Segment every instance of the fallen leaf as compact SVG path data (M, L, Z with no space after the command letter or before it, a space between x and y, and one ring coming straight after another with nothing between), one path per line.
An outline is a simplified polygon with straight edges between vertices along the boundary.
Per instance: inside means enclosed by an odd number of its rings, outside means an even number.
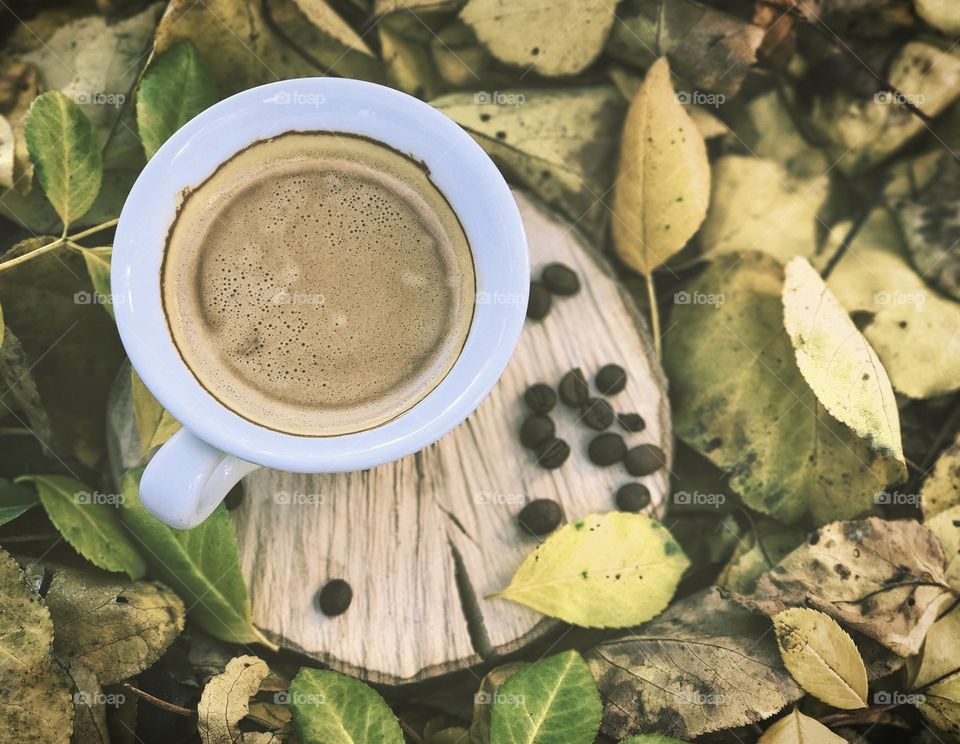
M926 22L948 35L960 36L960 11L956 5L949 0L913 0L914 7L918 15Z
M8 523L39 503L37 495L30 489L4 478L0 478L0 525Z
M799 545L806 538L806 531L799 527L780 524L772 520L766 519L757 523L755 532L747 532L745 539L739 541L734 552L716 580L717 585L730 591L738 593L751 593L754 589L757 581L762 574L769 570Z
M846 425L882 456L895 460L902 468L902 479L906 479L906 466L902 448L898 409L888 377L874 350L854 325L847 313L807 260L797 256L786 265L783 291L784 325L794 347L798 368L820 402L834 418Z
M44 602L29 586L20 567L8 553L0 549L0 652L5 661L0 666L0 686L4 691L4 700L0 710L0 723L4 736L11 742L41 741L47 744L67 744L72 731L73 709L68 682L52 658L53 623Z
M624 125L620 156L613 196L612 235L619 255L630 267L647 275L681 250L698 229L706 214L710 192L710 168L703 139L674 92L666 59L661 57L649 70L642 85L631 102Z
M346 49L360 52L372 58L375 56L361 36L345 21L337 13L325 0L294 0L297 6L310 23L327 36L332 38Z
M77 660L70 660L66 670L66 675L72 685L72 694L74 713L73 719L74 723L71 744L111 744L106 720L105 697L95 673Z
M132 677L153 665L180 634L184 625L184 603L169 589L161 584L147 581L127 581L104 573L61 566L33 564L27 573L37 586L45 582L48 586L45 597L54 625L54 649L58 655L78 661L93 672L101 685L113 684Z
M143 550L154 573L174 589L187 605L191 619L202 629L219 639L237 643L260 643L275 650L276 646L253 625L246 584L240 568L239 552L235 530L224 505L219 505L212 515L199 526L189 530L176 530L165 525L147 512L139 499L139 484L143 469L136 469L125 474L121 487L123 497L121 515L123 521Z
M0 375L6 391L0 399L0 411L18 410L26 420L25 424L41 442L48 442L51 436L51 424L39 393L30 362L17 336L8 327L4 333L0 351Z
M921 656L907 660L911 678L911 689L917 691L909 696L906 701L917 706L926 719L936 727L956 737L960 732L960 669L957 661L960 656L960 611L955 607L931 627L927 635Z
M835 734L828 728L815 719L808 717L795 709L769 727L759 739L757 744L846 744L846 739Z
M496 667L488 672L482 679L477 692L474 696L473 715L469 735L469 744L490 744L492 711L497 692L505 681L512 675L528 666L527 662L511 662Z
M205 686L198 705L198 730L203 744L266 744L275 738L271 733L243 732L238 724L249 712L250 698L256 694L262 681L271 673L266 662L254 656L240 656L231 660L222 674L213 677Z
M852 638L829 616L810 608L796 607L779 612L772 617L779 650L787 670L804 690L825 703L841 709L853 709L867 707L867 675L863 660Z
M612 512L605 514L591 514L558 529L524 559L507 588L493 596L520 603L546 615L583 627L606 628L628 627L648 620L661 612L668 604L689 562L676 542L663 525L647 516L622 512Z
M543 744L593 744L598 730L602 712L602 706L596 684L588 666L577 651L568 651L538 661L513 674L506 679L494 696L491 726L491 741L500 744L527 744L534 741Z
M90 209L100 190L103 174L103 166L99 143L89 120L66 95L58 91L50 91L35 98L27 114L25 135L31 157L35 164L39 181L47 197L60 217L65 230Z
M548 4L533 0L468 0L460 14L461 18L473 28L478 38L495 57L506 63L535 69L541 74L548 76L574 75L588 67L600 54L615 18L616 3L611 0L561 0Z
M878 493L902 478L902 464L879 456L872 447L825 411L798 369L793 348L783 325L783 269L771 258L758 252L718 256L701 276L679 293L671 317L671 331L664 339L664 363L672 385L675 433L730 475L729 483L747 505L790 524L809 512L818 523L856 516L875 506Z
M155 59L145 72L137 88L136 107L137 126L147 159L151 159L161 145L176 131L194 117L217 101L216 87L208 67L192 42L187 39L174 44Z
M714 587L696 593L676 602L660 616L622 638L603 641L585 655L600 689L605 704L602 732L617 739L644 729L690 740L705 733L744 725L768 718L804 694L784 668L766 618L746 610Z
M937 459L931 472L924 482L920 494L924 516L927 520L955 506L960 505L960 432L952 444L943 451Z
M946 557L946 563L945 574L947 583L960 594L960 504L949 508L925 521L925 525L937 538L940 542Z
M466 129L513 180L525 186L546 203L560 210L588 235L601 236L609 214L602 201L612 185L620 126L625 107L621 95L611 86L563 89L511 89L502 91L448 94L432 101L433 105Z
M4 124L4 138L0 147L5 167L9 168L9 184L0 180L0 188L10 188L21 194L27 194L31 191L33 176L33 164L29 157L24 133L26 113L33 100L38 95L37 71L33 65L23 59L11 59L5 62L0 62L0 110Z
M130 371L132 383L132 405L139 438L141 455L145 455L165 442L180 428L180 424L156 400L142 382L132 367Z
M620 4L608 45L608 51L614 58L634 66L649 67L658 57L667 56L671 67L683 83L692 87L699 93L715 92L731 97L736 94L756 60L756 52L764 37L764 29L734 16L692 0L628 0Z
M381 51L388 78L392 85L409 94L424 99L430 99L436 97L444 87L435 69L428 45L421 40L408 38L401 32L393 28L387 19L377 25L381 46Z
M940 609L952 596L944 575L944 554L935 536L924 526L913 520L888 521L872 517L864 520L832 523L813 533L807 543L799 547L759 580L751 599L756 606L772 615L788 607L807 606L824 612L849 629L856 630L903 657L918 653L928 630L935 621Z
M887 372L895 390L914 398L926 398L948 393L960 387L960 335L955 331L960 325L960 304L946 299L928 287L908 262L898 227L889 211L875 210L854 237L847 251L831 273L827 285L850 314L860 319L862 333L874 349Z
M114 318L113 303L110 282L110 270L112 251L111 245L106 247L84 248L80 249L85 263L95 297L103 301L98 302L110 316Z
M94 565L107 571L126 573L132 579L142 578L146 571L146 565L137 546L121 524L120 513L116 506L118 499L114 498L112 506L101 497L118 496L101 493L74 478L54 475L28 475L19 477L17 482L27 481L34 484L40 501L50 520L67 542L82 556Z
M290 685L289 702L300 739L305 742L322 742L326 744L364 744L368 742L387 744L403 744L404 737L390 708L374 690L356 679L331 671L325 671L302 667Z

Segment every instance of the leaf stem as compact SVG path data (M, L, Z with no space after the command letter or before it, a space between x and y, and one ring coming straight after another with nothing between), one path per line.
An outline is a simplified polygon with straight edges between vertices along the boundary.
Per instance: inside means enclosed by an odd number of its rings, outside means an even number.
M65 242L65 238L61 237L48 244L39 247L29 252L17 257L0 263L0 272L7 270L15 266L28 261L42 254L61 246Z
M196 717L196 711L176 705L156 697L126 682L121 685L137 696L149 702L158 707L178 715L189 717Z
M119 219L113 219L89 228L85 230L70 236L68 240L75 241L96 233L110 228L118 224Z
M649 271L644 276L648 299L650 319L655 351L658 360L662 360L661 335L659 313L656 296L653 272Z

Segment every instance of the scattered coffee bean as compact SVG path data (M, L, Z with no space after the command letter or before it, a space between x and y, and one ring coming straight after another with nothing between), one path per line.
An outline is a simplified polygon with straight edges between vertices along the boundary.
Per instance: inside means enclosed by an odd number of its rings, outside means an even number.
M588 446L588 456L593 463L600 466L609 466L622 460L627 450L625 443L621 436L615 433L604 433L595 437Z
M662 450L654 445L644 444L631 448L625 455L624 461L628 474L638 477L648 475L655 472L665 465L665 456Z
M555 469L561 466L570 455L570 447L564 440L556 438L543 443L537 450L537 460L539 465L546 469Z
M590 397L589 387L581 369L575 368L567 372L560 381L558 388L560 400L568 406L574 408L581 408L587 403Z
M543 383L536 383L527 389L524 395L524 399L528 407L535 412L543 414L547 413L553 409L556 403L557 396L552 387Z
M598 372L595 378L595 383L599 391L605 395L612 395L620 392L626 387L626 373L624 369L618 365L614 364L608 364L601 368Z
M576 294L580 289L580 282L576 273L567 266L561 263L553 263L544 268L541 277L543 283L549 291L556 295L563 296L571 296Z
M556 501L549 499L537 499L527 504L519 513L517 519L520 526L529 533L539 536L548 534L558 527L563 518L563 510Z
M548 416L540 414L533 414L526 419L521 426L520 431L520 440L524 447L530 449L534 449L545 442L554 438L555 430L555 426L553 420Z
M648 506L651 500L650 493L647 487L639 483L629 483L620 487L616 493L615 498L618 509L625 512L639 512Z
M604 399L590 399L583 409L582 420L589 428L600 431L608 428L614 422L614 411Z
M639 432L645 429L645 421L638 413L622 413L617 415L618 422L623 429L629 432Z
M546 317L550 309L552 300L549 292L544 285L533 280L530 285L530 289L528 305L526 315L528 319L539 321Z
M342 579L332 579L318 592L317 603L322 613L330 617L339 615L346 611L351 604L353 595L351 587L348 582Z

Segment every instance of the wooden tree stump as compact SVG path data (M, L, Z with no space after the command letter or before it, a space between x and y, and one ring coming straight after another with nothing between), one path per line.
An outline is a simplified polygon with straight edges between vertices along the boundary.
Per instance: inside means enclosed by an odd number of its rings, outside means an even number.
M639 412L648 426L632 435L613 425L629 444L655 443L671 456L670 418L663 375L655 359L645 323L602 259L585 244L567 221L553 216L524 194L516 193L529 239L533 276L550 262L563 262L578 272L583 288L574 297L555 297L550 314L541 322L527 321L517 350L497 387L468 420L425 451L369 471L307 476L262 469L243 479L244 497L234 516L256 624L282 647L294 649L338 669L375 683L394 684L418 681L512 652L546 633L556 622L517 604L486 596L505 587L522 560L538 541L520 530L515 517L525 503L545 497L559 501L568 520L615 509L614 492L624 483L639 479L651 492L650 514L659 514L670 483L665 469L641 479L631 478L621 465L600 469L587 459L586 446L596 433L577 420L580 414L559 403L552 413L559 436L571 444L572 455L560 469L544 470L518 441L518 429L527 412L521 397L528 385L542 381L555 386L566 371L579 366L590 381L602 365L615 361L629 372L626 390L608 399L616 412ZM116 472L137 463L139 449L131 415L128 383L114 392L111 457ZM334 577L347 580L355 593L351 607L342 615L327 618L316 605L316 593Z

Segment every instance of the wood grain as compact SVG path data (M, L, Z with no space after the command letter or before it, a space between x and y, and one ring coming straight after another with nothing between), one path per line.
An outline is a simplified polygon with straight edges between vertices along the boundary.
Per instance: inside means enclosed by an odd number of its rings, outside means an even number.
M372 470L344 474L302 475L262 469L245 478L243 504L233 511L256 624L281 645L373 682L391 684L421 680L511 652L549 631L555 622L519 605L487 595L503 588L537 540L520 532L515 517L524 504L541 497L558 500L568 519L615 508L613 494L620 485L633 480L620 465L599 469L586 458L586 445L596 433L577 421L580 414L559 404L553 413L558 433L573 447L571 457L559 470L543 470L520 444L516 434L526 412L520 396L531 383L542 381L555 385L567 370L580 366L589 379L604 363L617 362L628 370L627 389L609 400L617 412L639 412L648 423L645 432L624 435L628 444L656 443L671 455L671 430L664 378L654 358L645 323L604 262L582 240L567 221L552 216L520 192L517 196L527 231L534 277L547 264L558 260L575 269L584 287L576 297L555 298L551 312L543 322L527 322L517 350L498 386L470 418L437 443L412 456ZM354 590L354 601L345 614L329 619L316 608L315 593L332 578L345 578ZM114 395L113 428L120 441L137 435L129 423L129 394L119 390ZM650 488L654 515L662 508L668 488L668 473L663 470L639 480ZM137 447L120 443L111 447L115 471L135 463Z

